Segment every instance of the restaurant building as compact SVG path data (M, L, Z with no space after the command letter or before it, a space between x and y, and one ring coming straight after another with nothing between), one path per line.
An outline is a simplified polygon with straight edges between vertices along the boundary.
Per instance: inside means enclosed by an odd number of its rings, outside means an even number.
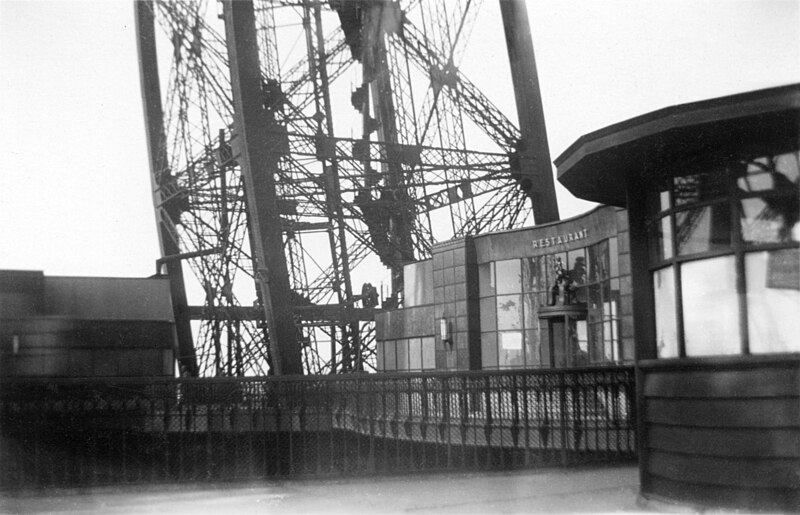
M431 259L407 265L405 271L403 308L376 315L378 368L382 371L467 370L574 367L633 361L633 321L627 215L623 208L601 207L581 216L551 224L457 239L434 245Z
M800 85L790 85L661 109L584 135L556 160L559 181L575 195L603 206L575 218L541 226L463 238L435 245L431 259L406 266L403 308L376 315L379 371L467 370L580 367L635 362L637 375L637 424L642 496L647 498L710 507L780 510L800 509L800 99Z
M692 503L702 506L767 510L796 510L800 508L800 226L800 85L792 85L666 108L583 136L556 160L559 181L578 197L628 209L637 388L638 439L642 494L646 497Z

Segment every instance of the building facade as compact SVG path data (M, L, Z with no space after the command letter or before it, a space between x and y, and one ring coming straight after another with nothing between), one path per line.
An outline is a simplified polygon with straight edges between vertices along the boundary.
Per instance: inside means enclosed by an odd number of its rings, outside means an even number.
M5 378L16 377L173 377L176 352L175 327L168 283L166 277L135 278L63 277L45 276L42 272L0 270L0 375Z
M578 197L629 209L636 351L639 452L642 494L647 497L695 503L704 506L768 510L797 510L800 504L800 223L800 85L792 85L662 109L583 136L556 160L560 181Z
M619 363L633 359L633 318L627 214L624 209L601 207L578 217L547 225L464 238L441 243L433 247L431 259L406 266L403 308L380 313L376 316L378 369L382 371L467 370L575 367Z

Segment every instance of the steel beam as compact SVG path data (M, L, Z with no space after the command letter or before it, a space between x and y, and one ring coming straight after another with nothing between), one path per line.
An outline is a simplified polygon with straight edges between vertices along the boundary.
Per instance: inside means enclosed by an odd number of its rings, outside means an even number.
M283 248L283 238L275 184L278 167L281 130L272 115L268 113L263 104L254 10L252 1L224 0L223 8L234 108L234 121L235 131L241 142L241 153L239 160L245 190L249 229L253 238L257 281L265 311L268 328L272 370L277 375L302 374L302 360L291 307L286 300L291 298L288 271Z
M170 230L174 223L163 209L162 185L170 178L164 129L155 37L154 7L151 1L140 0L134 2L136 32L140 71L140 78L150 166L150 176L162 259L180 254L180 249ZM178 342L178 359L182 372L194 377L198 376L198 367L191 327L181 261L177 260L165 261L169 281Z
M519 175L518 179L524 192L531 200L536 225L559 220L559 214L555 190L539 84L525 0L499 0L511 70L521 135L517 150L516 171Z

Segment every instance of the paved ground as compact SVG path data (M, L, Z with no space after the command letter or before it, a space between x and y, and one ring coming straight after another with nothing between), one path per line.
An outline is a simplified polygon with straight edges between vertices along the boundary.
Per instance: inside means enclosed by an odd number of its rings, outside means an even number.
M295 513L515 513L580 513L641 512L644 508L637 506L638 472L635 466L559 469L514 472L412 475L393 477L267 481L256 483L137 486L14 492L0 493L0 513L92 513L115 514L141 513L190 514L218 513L224 514L274 513L283 515Z

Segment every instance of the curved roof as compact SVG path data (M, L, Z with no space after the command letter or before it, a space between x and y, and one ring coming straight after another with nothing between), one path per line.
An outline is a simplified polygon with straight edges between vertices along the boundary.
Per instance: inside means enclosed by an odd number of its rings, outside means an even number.
M739 149L746 146L790 142L796 149L800 144L800 83L669 107L630 119L582 136L555 160L559 181L576 197L611 205L626 206L625 182L629 174L646 172L665 163L704 153Z

